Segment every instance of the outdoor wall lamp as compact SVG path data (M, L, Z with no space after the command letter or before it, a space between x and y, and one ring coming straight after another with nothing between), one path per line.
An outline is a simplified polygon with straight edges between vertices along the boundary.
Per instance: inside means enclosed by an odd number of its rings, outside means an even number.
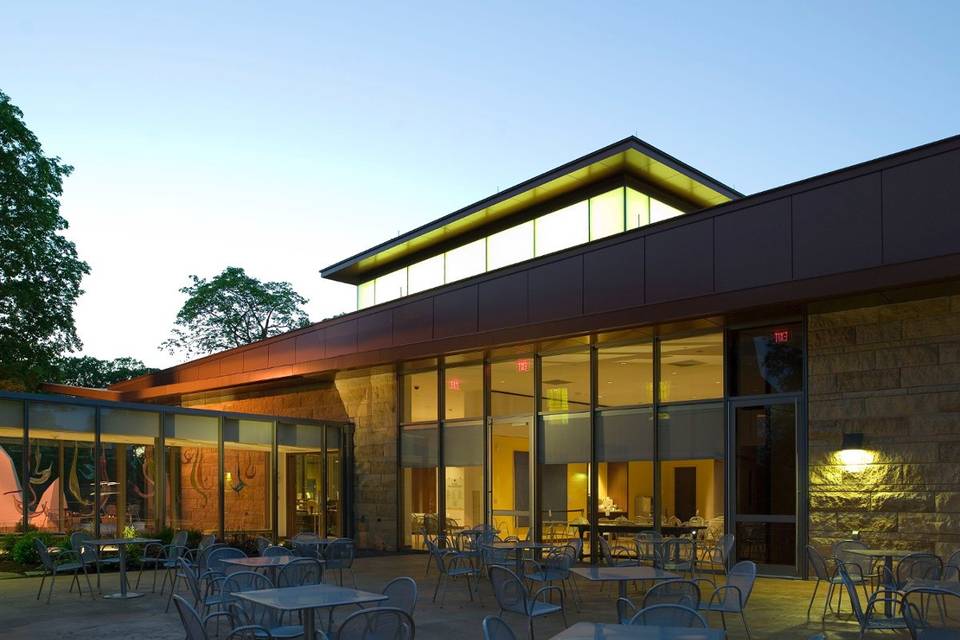
M875 455L870 451L863 449L863 443L864 437L863 433L844 433L842 437L841 449L837 454L837 458L843 466L844 470L850 472L862 472L868 464L872 463Z

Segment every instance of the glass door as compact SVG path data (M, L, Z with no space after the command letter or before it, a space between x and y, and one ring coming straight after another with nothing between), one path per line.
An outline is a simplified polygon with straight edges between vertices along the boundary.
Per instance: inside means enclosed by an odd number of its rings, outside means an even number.
M490 432L490 497L491 513L490 524L498 530L501 537L515 535L522 539L526 537L532 525L530 517L532 462L530 458L533 417L518 417L494 420Z
M736 560L754 560L762 573L781 575L796 575L798 554L797 547L797 401L793 399L782 400L764 399L731 402L733 470L734 521L736 540Z

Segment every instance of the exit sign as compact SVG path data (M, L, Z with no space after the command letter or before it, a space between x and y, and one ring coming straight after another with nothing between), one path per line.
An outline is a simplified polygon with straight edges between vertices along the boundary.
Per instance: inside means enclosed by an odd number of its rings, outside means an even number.
M774 330L772 333L774 343L781 344L789 342L790 338L790 331L786 329L780 330Z

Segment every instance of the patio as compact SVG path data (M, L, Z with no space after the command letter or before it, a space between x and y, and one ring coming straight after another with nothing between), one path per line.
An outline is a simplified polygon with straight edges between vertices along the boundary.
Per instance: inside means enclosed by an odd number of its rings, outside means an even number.
M183 638L181 623L173 608L167 613L163 613L167 597L149 593L149 575L145 573L141 590L148 594L136 600L116 601L68 593L69 578L60 577L50 605L36 599L40 577L0 580L0 635L8 639L38 639L105 640L115 638L135 640L179 640ZM413 577L419 585L419 597L415 614L417 637L422 640L450 640L452 633L461 638L480 638L480 622L484 616L498 613L489 582L483 582L480 589L485 603L469 602L465 586L459 582L449 584L444 607L431 602L437 572L424 576L426 556L421 554L396 554L381 557L359 558L354 565L360 589L379 591L390 578L404 575ZM853 621L828 615L825 627L821 627L817 613L823 602L819 595L810 622L806 622L806 610L813 587L813 581L759 579L747 608L747 616L754 638L804 639L825 630L828 638L857 638L859 630ZM608 584L601 592L599 584L578 580L584 602L582 612L569 603L567 617L570 624L580 621L615 622L616 586ZM559 616L550 616L536 621L536 637L546 640L563 629ZM729 638L746 638L742 626L734 616L728 616ZM505 617L520 638L524 637L525 621L508 613ZM117 572L104 576L103 592L116 590L119 582ZM721 620L711 618L710 626L719 626ZM338 610L338 619L348 612Z

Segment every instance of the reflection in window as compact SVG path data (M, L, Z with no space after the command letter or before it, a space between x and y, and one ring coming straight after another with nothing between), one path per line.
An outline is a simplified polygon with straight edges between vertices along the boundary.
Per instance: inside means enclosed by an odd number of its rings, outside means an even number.
M483 417L483 368L481 364L472 365L446 368L444 389L445 401L445 418L449 420L466 418Z
M677 339L665 340L661 343L661 365L660 402L670 402L717 398L723 397L723 338L721 332Z
M444 284L444 256L441 254L409 266L407 269L408 273L408 288L410 294L421 292Z
M402 375L403 389L403 410L401 418L404 423L428 421L437 421L438 400L437 377L437 370L419 372Z
M722 404L680 405L661 408L659 419L659 443L661 484L662 526L676 526L680 523L698 524L707 527L708 539L723 531L724 495L724 412Z
M446 517L451 529L468 528L483 523L483 422L455 422L444 424L445 489Z
M486 239L481 239L446 252L445 257L445 282L453 282L483 273L486 269Z
M624 231L624 188L620 188L594 197L589 200L590 222L590 241L616 234Z
M23 407L22 402L0 399L0 532L6 533L22 529L23 503L21 483L23 468L23 444L22 435ZM33 518L33 511L31 506L31 521Z
M628 187L626 193L626 229L633 229L645 226L650 223L650 197L645 194Z
M587 515L588 475L590 455L590 423L589 412L569 415L542 415L539 422L541 444L539 457L540 489L540 502L542 518L542 537L545 542L565 543L577 536L576 525L583 522Z
M542 370L541 409L544 413L578 411L588 410L590 406L590 371L588 350L544 356L541 359Z
M653 525L653 409L640 409L615 410L600 412L597 421L598 490L599 505L606 504L610 509L601 509L600 518L625 517L638 524Z
M534 365L532 356L521 355L513 359L491 363L491 415L496 416L508 416L532 413L534 409Z
M589 239L589 221L587 200L569 206L549 214L540 217L535 220L535 250L536 256L542 256L574 246L586 243Z
M800 324L789 324L779 326L737 331L734 340L734 365L735 395L756 395L774 393L796 392L802 390L802 337Z
M534 257L534 221L529 221L491 235L487 239L487 270L489 271L530 259Z
M653 347L652 343L602 348L598 350L598 407L628 406L653 403Z
M437 487L438 443L437 425L423 425L403 428L401 432L401 464L403 479L403 544L419 549L423 546L425 534L435 535L439 532Z
M167 526L177 530L184 529L194 529L209 533L217 533L220 527L219 508L219 478L218 419L214 417L176 414L164 426L165 434L166 484L165 489Z
M407 270L404 268L377 278L375 287L376 303L378 304L390 301L407 295Z
M101 520L100 531L102 536L121 535L125 527L132 527L139 533L156 530L157 526L157 460L160 415L152 412L105 408L101 412L101 493Z
M245 533L270 536L272 530L270 510L272 466L271 461L272 437L272 424L268 422L226 419L223 426L224 446L224 533Z
M680 210L668 205L653 198L650 198L650 222L653 223L672 218L684 214Z

